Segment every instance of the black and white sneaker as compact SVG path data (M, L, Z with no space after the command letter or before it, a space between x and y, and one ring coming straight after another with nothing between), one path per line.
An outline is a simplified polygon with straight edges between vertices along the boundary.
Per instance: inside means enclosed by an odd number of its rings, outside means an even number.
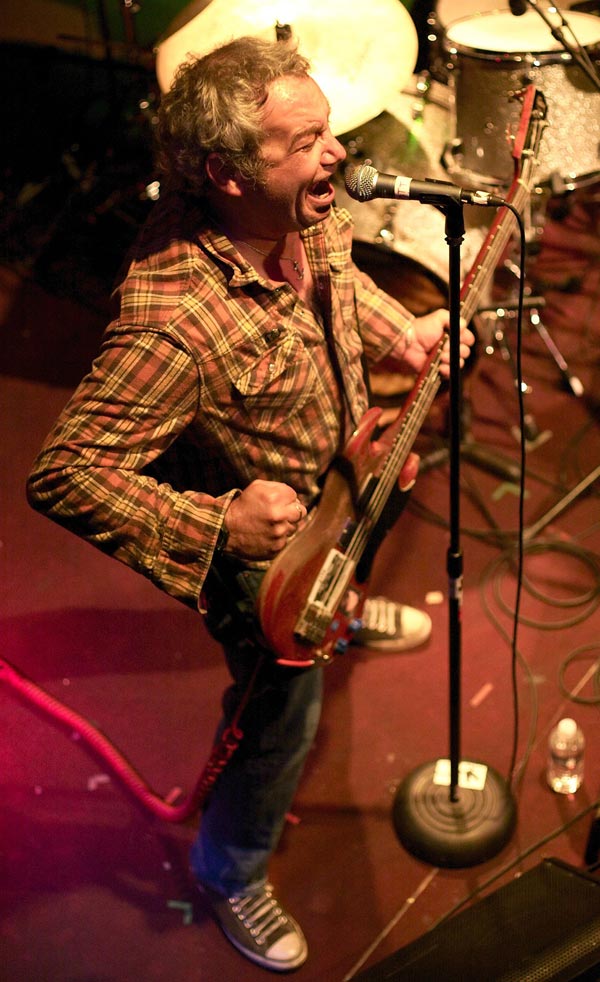
M429 640L432 632L432 620L426 612L404 604L398 603L381 596L367 598L361 615L362 627L352 636L352 643L372 650L401 652L411 650L420 646Z
M202 885L199 889L208 897L216 918L226 936L239 951L251 960L265 968L282 972L298 968L305 962L308 952L306 940L299 925L283 908L274 895L272 885L268 883L257 892L228 897Z

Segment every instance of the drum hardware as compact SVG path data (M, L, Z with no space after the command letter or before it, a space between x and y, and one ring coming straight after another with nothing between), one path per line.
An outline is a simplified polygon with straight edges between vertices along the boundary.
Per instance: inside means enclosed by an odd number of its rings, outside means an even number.
M545 306L545 300L541 297L525 297L524 306L528 311L529 322L545 345L556 363L566 388L575 396L579 398L584 394L585 390L581 379L570 371L568 364L541 319L540 312ZM494 342L503 347L508 347L502 324L515 315L516 303L499 303L496 307L478 311L484 317L488 317L493 327L488 341L484 346L485 354L492 354L494 349ZM514 364L511 354L509 361Z
M478 322L481 326L482 346L485 353L491 356L497 349L503 360L509 364L516 387L518 375L516 362L507 338L506 328L517 316L519 303L515 300L499 301L491 307L481 307L478 311ZM580 397L585 392L581 380L570 371L568 365L542 321L540 313L546 304L543 297L526 293L523 299L523 310L527 312L529 323L536 331L555 361L564 382L573 395ZM506 481L514 481L519 472L518 464L479 445L466 434L461 449L465 458L482 468L503 477ZM528 450L536 449L552 438L551 430L540 430L533 414L526 410L523 417L523 431L517 426L511 426L510 432L518 444L524 438ZM520 269L508 260L504 263L513 275L520 275ZM532 387L522 380L522 395L531 395Z
M482 348L486 355L493 355L494 351L498 350L502 358L510 367L516 386L518 375L516 363L507 335L507 327L517 318L518 302L510 296L497 300L488 306L481 306L478 311L478 322L481 326ZM580 379L571 372L566 361L542 320L541 313L545 306L545 300L542 296L532 294L530 287L525 285L522 310L527 313L529 324L536 332L555 362L566 388L576 397L581 397L585 389ZM516 441L520 442L522 435L529 450L536 449L553 436L550 430L540 431L532 413L525 412L523 435L517 426L511 426L511 432ZM521 268L507 256L501 266L518 285L521 275ZM526 382L522 382L522 395L531 395L533 389Z
M384 290L417 316L448 305L448 250L444 238L445 216L432 205L407 200L403 201L380 198L358 203L347 194L343 173L339 173L336 180L336 200L338 205L347 208L354 220L353 257L358 267L365 272ZM368 156L381 171L410 175L419 179L449 179L441 164L441 153L450 131L450 91L426 71L414 76L404 90L390 97L386 111L367 123L339 137L346 149L349 167L364 162ZM461 251L462 273L467 274L481 247L493 216L492 210L465 206L465 235ZM398 403L411 388L411 380L373 371L371 381L378 404L385 404L386 419L397 411Z
M528 314L529 323L535 330L555 362L566 388L575 396L579 398L584 394L584 387L579 377L572 373L565 359L542 320L540 312L546 306L543 296L535 296L526 282L524 291L523 306ZM488 343L483 346L487 354L492 353L494 348L492 337L503 348L507 344L502 325L514 317L518 305L511 295L513 291L509 289L509 295L484 308L480 308L479 313L483 318L488 317L491 325L491 332ZM501 268L506 271L513 282L518 285L522 274L520 266L509 257L505 256ZM537 224L533 230L533 234L539 237L540 228ZM526 246L535 248L537 242L528 240ZM509 359L514 366L512 355Z
M511 289L506 300L486 304L480 302L476 313L480 336L488 334L483 348L489 355L498 349L505 361L509 363L516 386L520 385L520 398L531 392L531 388L522 381L510 348L504 328L505 324L520 314L521 303L513 300L516 291ZM571 391L578 396L582 394L583 387L579 379L573 375L542 321L540 311L545 305L543 297L533 295L531 290L524 285L522 267L511 261L510 254L504 253L496 267L494 286L496 293L503 285L496 281L501 269L506 269L517 283L519 296L524 311L528 311L530 321L554 358L563 378L568 384ZM541 193L531 195L535 189L533 182L537 160L537 149L545 121L545 114L537 117L538 140L531 144L535 157L521 153L521 159L529 161L530 181L527 198L521 210L524 239L522 246L526 247L532 238L541 235L540 212L544 212L546 201ZM514 479L519 467L512 461L505 462L492 451L478 446L465 429L470 420L466 413L460 421L461 448L466 458L485 469L490 470L510 481ZM518 442L523 441L532 449L540 445L553 435L548 431L540 432L532 414L526 411L521 419L522 431L519 427L510 429ZM425 459L424 466L436 466L446 459L442 451L436 450L430 460ZM532 111L532 120L536 118Z
M517 317L518 304L514 302L492 308L485 308L479 311L480 319L486 339L483 345L484 354L493 355L495 350L499 351L503 360L509 365L515 386L517 385L517 366L507 336L506 326ZM540 431L532 412L525 412L523 422L523 436L529 451L536 448L549 440L552 435L551 430ZM545 305L542 297L524 298L523 307L529 314L530 323L534 323L534 317L539 321L539 309ZM510 432L518 443L521 438L521 429L517 426L511 426ZM522 380L521 389L523 396L532 395L532 387Z
M465 152L464 143L462 137L454 137L445 144L441 159L443 166L447 173L453 180L470 184L478 183L492 191L499 191L507 185L500 178L483 174L479 174L464 166Z

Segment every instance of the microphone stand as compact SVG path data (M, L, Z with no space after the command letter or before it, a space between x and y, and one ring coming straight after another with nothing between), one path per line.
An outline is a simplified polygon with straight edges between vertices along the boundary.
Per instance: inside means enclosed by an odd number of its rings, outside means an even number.
M465 232L462 202L445 199L434 202L446 215L446 240L449 246L450 382L450 538L447 556L447 569L449 581L449 760L439 760L421 765L402 782L396 793L393 808L393 821L398 838L409 852L437 866L458 868L476 865L496 855L510 839L516 822L516 811L514 801L505 781L493 768L481 763L461 760L460 738L461 678L461 617L463 582L463 561L460 544L461 373L460 366L460 293L461 279L460 250Z

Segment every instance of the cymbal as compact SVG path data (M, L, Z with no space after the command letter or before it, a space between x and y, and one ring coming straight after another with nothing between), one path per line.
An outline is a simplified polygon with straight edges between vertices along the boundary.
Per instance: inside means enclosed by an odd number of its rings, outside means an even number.
M367 11L345 0L253 0L196 0L194 7L200 11L186 19L187 7L179 17L175 29L158 44L156 51L156 74L162 92L170 88L176 69L191 55L203 55L229 41L246 35L277 40L277 26L288 25L300 52L310 61L312 74L331 104L331 131L337 135L350 131L376 116L385 109L390 97L401 90L412 74L419 50L416 28L407 10L399 0L368 0Z

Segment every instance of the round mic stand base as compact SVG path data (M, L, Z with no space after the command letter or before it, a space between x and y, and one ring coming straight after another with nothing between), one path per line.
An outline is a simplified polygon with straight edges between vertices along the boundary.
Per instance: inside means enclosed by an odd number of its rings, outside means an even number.
M497 855L511 838L516 822L516 810L513 798L503 778L488 765L463 761L459 766L459 785L451 792L448 781L440 784L440 771L449 776L450 762L445 759L421 765L406 778L397 790L393 808L393 823L400 843L416 857L441 868L463 868L476 865Z

